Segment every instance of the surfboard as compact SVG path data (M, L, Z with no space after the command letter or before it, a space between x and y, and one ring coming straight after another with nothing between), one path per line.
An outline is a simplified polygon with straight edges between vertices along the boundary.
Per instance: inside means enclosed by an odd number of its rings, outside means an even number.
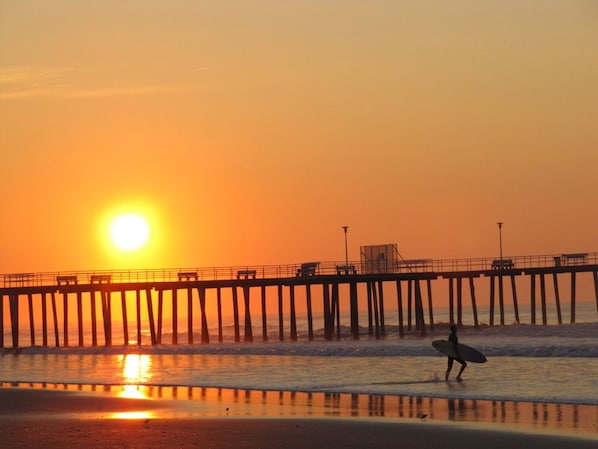
M485 356L479 351L469 346L459 343L458 342L458 347L460 356L466 361L477 363L485 363L487 360ZM432 342L432 346L437 350L446 355L450 357L459 358L454 348L453 343L447 340L436 340Z

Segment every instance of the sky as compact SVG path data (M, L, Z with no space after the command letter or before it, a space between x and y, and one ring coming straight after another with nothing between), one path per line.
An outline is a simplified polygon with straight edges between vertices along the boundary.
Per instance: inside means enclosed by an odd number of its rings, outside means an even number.
M499 220L505 257L597 251L598 127L598 3L591 0L444 1L270 0L104 0L100 2L73 0L0 0L0 273L102 269L235 266L345 260L343 226L348 226L348 259L359 260L359 246L395 243L403 257L439 259L494 257L499 253ZM106 231L111 217L123 212L141 213L150 223L150 241L139 251L120 252L111 245Z

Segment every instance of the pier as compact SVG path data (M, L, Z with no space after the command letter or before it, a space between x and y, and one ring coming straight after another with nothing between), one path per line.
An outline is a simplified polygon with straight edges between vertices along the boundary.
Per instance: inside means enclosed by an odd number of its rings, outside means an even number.
M359 261L325 262L312 261L286 265L77 272L13 273L0 275L0 348L18 348L30 346L80 347L89 346L183 344L224 342L223 304L232 310L233 341L252 343L259 336L260 341L279 340L360 338L365 335L374 338L385 338L389 321L397 326L399 335L415 331L424 335L435 326L435 294L448 301L450 322L459 326L502 325L521 322L521 307L529 307L530 325L546 325L550 318L563 325L563 308L567 307L570 323L575 323L579 279L592 283L598 319L598 253L573 253L553 255L494 258L437 260L427 259L405 259L363 258ZM307 315L305 326L299 328L297 314L299 309ZM361 311L367 311L367 323L360 322ZM113 340L117 326L122 339ZM262 318L257 326L253 323L255 314ZM473 316L463 316L467 305Z

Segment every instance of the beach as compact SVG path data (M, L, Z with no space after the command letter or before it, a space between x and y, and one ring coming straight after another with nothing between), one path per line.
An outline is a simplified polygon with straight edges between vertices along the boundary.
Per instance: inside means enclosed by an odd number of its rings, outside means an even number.
M276 416L190 416L186 412L176 414L176 401L127 398L95 393L23 388L1 387L0 392L0 432L3 448L66 448L70 447L115 448L277 448L299 449L329 447L360 448L385 448L395 446L406 448L496 448L541 447L545 449L567 447L594 448L597 440L591 435L582 437L513 429L507 425L502 427L429 421L425 416L414 419L391 419L312 416L298 413L284 417Z

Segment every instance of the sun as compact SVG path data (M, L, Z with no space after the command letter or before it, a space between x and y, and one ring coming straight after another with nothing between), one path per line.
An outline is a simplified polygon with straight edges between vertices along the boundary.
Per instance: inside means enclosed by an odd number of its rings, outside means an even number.
M141 215L134 213L125 213L117 216L110 221L109 226L109 233L110 239L114 246L121 251L133 251L142 248L148 242L150 234L150 228L147 220Z

